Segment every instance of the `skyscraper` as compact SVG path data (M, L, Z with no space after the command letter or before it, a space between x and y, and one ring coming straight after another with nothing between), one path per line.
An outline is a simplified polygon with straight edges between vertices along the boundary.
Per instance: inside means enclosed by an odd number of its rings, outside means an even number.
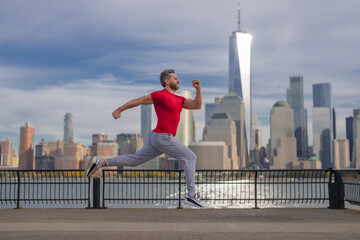
M308 143L307 126L307 111L304 107L303 84L303 76L290 76L290 87L287 91L287 101L293 110L294 112L294 134L297 140L297 157L301 159L307 159L307 147Z
M236 132L236 124L228 113L215 113L212 117L207 127L207 132L205 136L204 141L219 142L224 142L227 146L227 150L229 161L225 159L229 164L225 164L225 169L238 169L242 167L239 164L239 158L237 148L236 139L237 141ZM219 161L225 160L221 158L217 160Z
M0 142L0 166L9 166L13 165L14 151L12 142L9 140L5 140L7 141Z
M353 117L351 116L346 118L346 137L349 141L350 153L350 159L351 163L353 161L352 157L353 151Z
M71 113L66 113L64 119L64 144L68 144L69 142L74 141L73 134L73 120L72 122L73 114Z
M231 118L235 123L236 127L236 144L237 154L239 157L239 165L241 169L247 168L248 162L249 157L248 146L246 131L245 119L246 115L245 110L244 103L241 97L234 92L230 92L224 96L222 101L220 105L220 112L229 114Z
M353 112L353 154L352 153L353 159L353 163L352 163L355 168L360 168L360 109L354 109Z
M321 84L314 84L313 87L313 153L319 158L322 163L322 168L330 168L334 166L333 161L333 120L333 116L331 104L331 83L323 83Z
M252 133L251 129L252 123L252 114L251 91L251 45L252 39L251 35L241 30L240 19L240 5L239 3L238 14L238 30L233 32L232 36L230 36L229 43L229 92L234 92L243 99L245 108L245 124L248 154L251 149L253 149L252 142Z
M35 140L35 128L31 123L27 122L26 121L25 126L20 127L20 136L19 157L19 169L26 170L33 170L35 166L34 160L34 156L35 148L34 150Z
M152 105L141 105L141 137L143 138L144 144L144 146L147 142L148 137L151 132L151 119L152 109Z
M193 124L194 124L193 112L192 110L182 109L180 116L180 120L175 138L181 142L186 146L188 146L193 140L193 132L194 128ZM179 91L181 92L176 92L176 96L177 95L184 97L188 99L192 99L192 92L188 91Z
M296 139L294 136L294 114L292 109L287 102L283 101L277 101L274 105L270 113L270 144L271 152L272 164L272 168L277 169L291 169L293 164L296 160Z

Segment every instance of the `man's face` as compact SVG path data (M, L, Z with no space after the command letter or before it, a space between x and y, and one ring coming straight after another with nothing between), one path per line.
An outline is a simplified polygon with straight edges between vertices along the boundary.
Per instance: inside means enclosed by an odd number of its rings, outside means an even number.
M178 78L175 73L171 73L170 76L169 81L169 85L171 89L176 91L177 90L179 89L179 82Z

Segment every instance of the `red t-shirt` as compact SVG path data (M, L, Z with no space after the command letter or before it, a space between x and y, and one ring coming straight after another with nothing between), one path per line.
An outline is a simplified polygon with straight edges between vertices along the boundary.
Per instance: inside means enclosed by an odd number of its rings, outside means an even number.
M186 98L171 93L165 89L160 91L154 92L150 94L153 101L155 110L158 120L157 125L153 132L160 133L171 133L175 137L177 130L178 124L180 120L180 114L182 110L183 104L185 102Z

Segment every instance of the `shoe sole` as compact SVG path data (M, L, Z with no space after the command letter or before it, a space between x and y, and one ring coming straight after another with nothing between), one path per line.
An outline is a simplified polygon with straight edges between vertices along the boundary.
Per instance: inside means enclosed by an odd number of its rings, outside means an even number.
M89 161L89 162L85 169L85 177L87 177L87 178L91 176L92 174L93 169L95 168L98 162L98 161L96 158L94 161L92 157Z
M199 208L204 208L204 206L199 204L199 203L196 202L191 199L185 198L185 202L184 200L185 203L193 206Z

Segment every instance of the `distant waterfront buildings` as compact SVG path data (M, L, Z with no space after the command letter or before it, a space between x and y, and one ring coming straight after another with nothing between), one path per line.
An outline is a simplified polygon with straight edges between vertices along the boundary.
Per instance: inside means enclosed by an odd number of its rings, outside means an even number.
M297 142L297 155L298 159L307 159L308 154L307 153L308 142L307 127L307 111L304 107L304 99L303 80L303 76L290 76L290 86L287 90L287 101L293 110L294 112L294 134L296 138Z
M319 158L322 163L322 168L330 168L334 166L333 159L333 121L333 117L331 101L331 83L323 83L321 84L314 84L313 87L313 153Z
M73 114L71 113L66 113L64 117L64 137L63 141L65 145L66 144L72 141L74 141L73 132L73 120L72 122Z
M35 166L34 158L35 146L35 128L30 122L26 122L25 125L20 128L20 136L19 157L19 169L24 170L33 170Z
M144 144L145 145L146 145L148 137L151 132L152 110L152 105L141 105L141 137L143 138Z

